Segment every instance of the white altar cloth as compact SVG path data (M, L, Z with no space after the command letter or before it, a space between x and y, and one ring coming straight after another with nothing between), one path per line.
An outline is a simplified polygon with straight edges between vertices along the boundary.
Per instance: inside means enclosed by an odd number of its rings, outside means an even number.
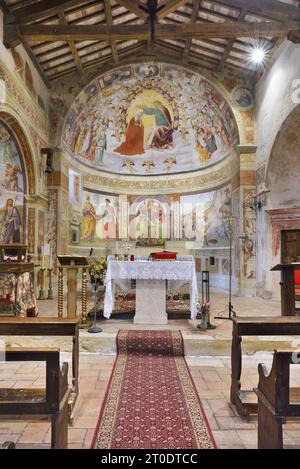
M198 291L197 284L197 280L194 261L117 261L109 260L105 280L104 317L110 318L114 303L112 281L117 279L168 280L182 280L189 281L190 285L190 304L191 318L196 320L197 310Z

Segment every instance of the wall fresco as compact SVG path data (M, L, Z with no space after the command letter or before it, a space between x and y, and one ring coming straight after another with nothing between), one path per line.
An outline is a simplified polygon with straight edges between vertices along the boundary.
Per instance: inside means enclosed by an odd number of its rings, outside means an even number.
M1 243L6 244L19 242L23 242L23 232L25 215L24 204L24 193L26 189L26 177L20 152L17 143L9 129L4 124L0 122L0 221Z
M188 172L207 167L221 160L230 154L238 141L238 132L233 114L228 104L212 84L198 74L175 65L158 63L153 64L145 63L126 66L97 78L80 93L73 103L67 115L62 134L62 147L77 160L86 165L102 171L127 175L152 175Z
M231 183L213 191L180 196L180 194L142 196L124 195L119 196L98 192L93 192L87 189L83 190L82 204L79 215L71 206L69 222L70 228L70 243L85 246L100 246L111 240L121 239L135 242L136 247L164 245L166 240L181 240L197 241L197 248L208 247L219 247L228 246L229 242L226 227L226 218L231 212Z

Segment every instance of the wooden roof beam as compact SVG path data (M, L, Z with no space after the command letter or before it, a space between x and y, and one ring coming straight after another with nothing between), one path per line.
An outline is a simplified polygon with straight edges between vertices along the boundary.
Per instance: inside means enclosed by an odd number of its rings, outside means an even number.
M151 38L151 32L148 25L117 25L111 26L105 25L101 26L93 25L31 25L17 24L15 25L5 24L4 31L4 44L10 48L17 38L23 38L32 42L39 41L55 41L112 40L128 40L132 39L141 40L147 40ZM300 21L288 21L283 23L273 22L258 22L254 23L244 22L208 23L184 24L156 24L156 38L158 39L221 38L255 37L262 36L268 36L277 37L287 34L291 31L296 32L300 32Z
M111 26L113 25L113 20L111 6L110 0L104 0L104 7L106 20L108 25ZM111 44L112 57L115 64L119 62L118 50L117 49L117 44L115 40L112 40L110 44Z
M81 77L85 80L86 80L86 76L83 68L82 65L78 52L74 41L69 40L68 43L74 61ZM60 9L58 14L60 22L60 24L64 25L68 24L63 10L61 9Z
M193 0L193 6L190 23L192 23L190 24L196 23L198 16L199 10L203 2L203 0ZM192 41L192 40L190 37L188 40L187 38L185 49L183 55L183 59L186 59L189 53Z
M162 19L169 15L171 13L175 11L179 8L189 2L187 1L189 0L165 0L164 5L157 13L156 16L158 19Z
M257 15L263 16L268 15L271 17L280 21L286 20L287 21L300 18L300 8L292 5L275 0L213 0L214 3L219 4L236 9L242 10L243 8L247 8L249 13L253 13Z
M65 9L74 7L81 4L83 8L85 3L87 3L87 0L84 3L84 0L41 0L41 1L22 7L14 9L12 5L10 8L11 14L11 19L13 19L17 22L22 21L22 23L26 23L40 19L46 17L57 14L59 9L61 8Z
M220 62L216 69L216 72L221 73L225 63L229 56L235 41L235 38L230 38L232 39L229 39L228 43L225 49L224 53ZM248 10L247 11L247 7L246 7L242 9L237 19L237 21L241 21L244 20Z
M139 2L135 0L117 0L120 5L126 8L133 13L139 18L145 21L148 19L148 15L143 9L139 7Z

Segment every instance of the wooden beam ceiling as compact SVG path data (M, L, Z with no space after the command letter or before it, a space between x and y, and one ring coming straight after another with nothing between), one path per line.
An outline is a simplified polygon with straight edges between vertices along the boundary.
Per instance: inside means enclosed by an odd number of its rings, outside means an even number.
M134 13L137 17L143 19L145 22L148 18L148 15L143 9L139 8L138 1L134 0L118 0L118 3L123 6L125 7L130 11Z
M71 53L77 68L81 77L85 80L86 80L86 76L84 71L82 65L76 46L74 41L69 40L68 43ZM67 22L63 9L60 9L58 14L60 22L60 24L67 25Z
M223 69L225 63L230 55L233 46L235 41L235 38L230 38L224 52L223 56L217 68L216 69L217 72L221 72ZM237 19L237 21L240 21L244 20L248 10L247 11L247 7L243 8L239 15Z
M65 9L73 7L81 4L88 3L88 0L85 2L82 0L41 0L41 1L13 10L12 11L16 22L23 21L21 22L25 23L33 21L49 16L57 14L58 10L61 8Z
M300 18L300 8L277 0L213 0L215 3L225 5L235 9L243 10L245 7L250 12L263 17L267 15L279 21L288 20L292 18L296 19L297 17Z
M164 2L164 6L160 9L156 15L157 19L162 19L169 15L171 13L175 11L187 3L188 3L188 0L167 0Z
M111 6L110 0L104 0L104 5L106 21L109 26L112 26L113 24L113 20ZM118 63L119 61L118 51L117 48L117 44L115 40L113 40L112 39L111 44L112 55L114 63Z
M192 23L190 24L196 23L197 20L200 7L201 5L202 7L203 0L193 0L193 6L190 23ZM192 41L192 39L190 38L186 40L186 44L183 56L184 61L187 57L189 53Z
M6 24L4 30L4 42L7 47L11 47L16 40L21 37L32 42L39 41L72 41L95 40L128 40L132 39L143 40L148 40L152 36L148 25L119 25L113 26L103 25L43 25L32 25L18 24L14 25ZM283 23L275 22L259 22L251 23L242 21L240 22L212 23L180 24L157 24L155 30L155 38L158 39L200 38L204 39L209 38L223 38L252 37L254 38L267 36L278 37L291 31L300 32L300 21L288 21Z
M270 50L270 56L275 45L287 37L295 42L300 42L300 7L277 0L163 0L157 2L153 0L20 0L8 5L5 0L0 0L0 7L4 12L4 42L7 47L14 47L22 42L44 80L51 79L78 71L84 79L87 70L99 64L117 64L124 55L124 49L127 55L144 52L148 56L154 53L157 58L162 52L182 63L198 63L219 74L224 69L253 77L252 67L246 63L246 54L253 40L262 40Z

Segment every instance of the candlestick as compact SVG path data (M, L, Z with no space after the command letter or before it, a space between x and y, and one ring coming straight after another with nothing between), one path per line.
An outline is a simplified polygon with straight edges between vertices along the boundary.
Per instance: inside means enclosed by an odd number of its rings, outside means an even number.
M41 275L40 287L38 299L40 300L44 300L45 299L44 282L44 275L45 269L43 268L40 269Z
M52 252L52 247L50 247L50 251L49 264L49 269L53 269L53 265Z
M53 269L52 268L48 268L49 283L48 292L48 299L53 299L54 295L53 297L52 279L52 273Z

